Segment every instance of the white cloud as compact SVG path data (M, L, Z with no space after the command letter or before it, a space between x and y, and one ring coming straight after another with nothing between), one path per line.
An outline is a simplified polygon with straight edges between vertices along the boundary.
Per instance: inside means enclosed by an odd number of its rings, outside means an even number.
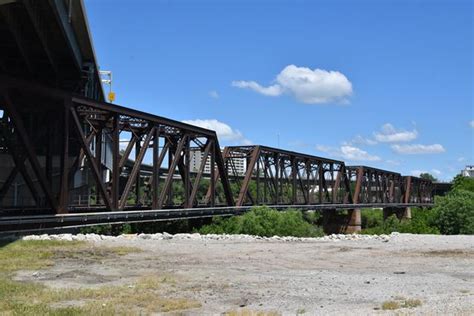
M369 138L365 138L360 135L357 135L351 140L347 142L345 142L342 144L349 145L353 145L351 144L360 145L370 145L370 146L378 144L376 143L378 142L374 140Z
M437 176L441 175L442 173L440 170L436 169L432 169L431 172Z
M338 148L319 145L315 148L320 151L345 160L358 161L378 161L382 159L378 156L369 154L368 152L356 147L348 145L343 145Z
M416 130L409 131L397 129L390 123L385 123L382 127L380 132L374 133L375 140L379 142L391 143L398 142L408 142L413 140L417 138L418 134Z
M456 160L459 162L462 162L466 160L466 158L464 157L460 157Z
M393 150L397 153L402 154L434 154L441 153L445 152L445 148L440 144L424 145L420 144L404 145L400 145L396 144L391 146L392 150Z
M220 140L246 145L250 144L252 142L247 139L244 136L239 130L234 129L227 124L219 121L215 119L197 119L193 120L184 120L181 122L197 126L215 131Z
M261 85L254 81L233 81L231 85L241 88L247 88L267 96L279 96L285 93L294 96L298 101L308 104L319 104L335 102L347 102L353 91L352 84L345 75L337 71L328 71L320 69L312 69L305 67L298 67L294 65L288 65L279 73L275 79L276 83L267 87Z
M469 122L469 124L473 129L474 127L474 120L473 120Z
M247 88L264 95L269 96L278 96L282 94L283 93L282 89L280 85L274 85L266 87L261 86L261 85L254 81L232 81L232 86L240 88Z
M217 99L219 98L219 95L217 91L213 90L209 92L209 96L212 98Z

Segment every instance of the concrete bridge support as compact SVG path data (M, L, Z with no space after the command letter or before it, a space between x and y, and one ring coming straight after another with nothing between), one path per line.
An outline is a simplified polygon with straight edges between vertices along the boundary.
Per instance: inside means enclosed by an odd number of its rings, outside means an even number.
M345 233L356 233L361 231L361 210L357 208L356 209L348 210L347 221L348 219L347 225L345 229Z
M335 210L328 210L323 212L323 228L325 232L329 234L334 233L356 233L361 231L361 209L351 209L347 210L347 214L342 213Z
M395 214L399 220L411 219L411 207L401 208L385 207L387 208L383 208L383 216L384 220L385 220L392 215Z

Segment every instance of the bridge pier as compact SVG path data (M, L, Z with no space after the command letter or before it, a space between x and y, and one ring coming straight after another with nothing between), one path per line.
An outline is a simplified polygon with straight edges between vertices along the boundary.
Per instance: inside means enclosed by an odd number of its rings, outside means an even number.
M361 209L351 209L347 210L347 214L342 214L334 210L327 210L323 212L323 228L326 234L338 233L356 233L361 231Z
M356 209L348 210L348 216L347 220L348 220L345 230L345 233L356 233L361 231L361 210L357 208Z
M385 207L387 208L383 208L383 216L384 220L385 220L392 215L395 214L399 220L411 219L411 207L401 208Z

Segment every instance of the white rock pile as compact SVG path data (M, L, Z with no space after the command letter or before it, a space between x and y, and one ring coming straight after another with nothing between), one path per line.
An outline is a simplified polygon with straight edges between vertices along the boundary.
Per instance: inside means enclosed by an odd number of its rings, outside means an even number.
M22 238L24 240L53 240L76 241L93 241L108 240L112 241L129 240L195 240L211 241L214 240L219 241L223 240L232 241L272 241L295 242L304 242L327 241L337 242L340 241L349 241L372 240L387 242L394 236L398 235L398 233L393 233L389 235L372 235L350 234L335 234L314 238L309 238L293 237L289 236L285 237L280 236L264 237L249 235L214 234L202 235L197 233L189 234L177 234L173 235L165 232L164 233L148 234L125 234L117 236L98 235L93 233L89 234L55 234L29 235Z

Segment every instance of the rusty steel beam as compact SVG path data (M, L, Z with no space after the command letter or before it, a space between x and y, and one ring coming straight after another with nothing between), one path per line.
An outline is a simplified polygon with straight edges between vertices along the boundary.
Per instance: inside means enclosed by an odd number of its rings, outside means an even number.
M201 181L204 171L210 152L213 145L213 141L207 141L209 142L205 145L205 149L201 160L199 169L196 176L192 189L187 207L190 208L194 205L200 181Z
M109 198L102 178L99 173L99 169L90 148L87 143L86 136L85 136L78 116L74 107L71 107L70 109L75 126L75 130L79 137L80 143L81 141L82 148L85 152L88 162L92 170L92 172L96 182L96 184L108 209L111 209L111 202Z
M119 203L119 211L124 209L131 189L133 184L137 178L139 170L141 165L147 149L151 140L154 135L155 127L153 127L147 134L144 141L144 145L141 147L139 152L137 156L129 178L127 182ZM140 200L138 194L136 196L136 201Z
M26 155L44 193L47 201L52 209L57 213L57 203L53 196L49 182L47 180L45 175L42 170L30 138L27 133L25 127L21 118L14 104L9 95L8 90L0 90L0 95L2 95L4 102L3 106L6 113L9 116L17 134L22 146L26 153Z
M63 133L62 137L63 139L61 157L61 162L60 169L61 171L60 188L58 211L59 214L63 214L68 213L69 186L69 140L70 118L70 109L72 105L69 99L64 100L64 106L63 113L64 111Z
M343 162L264 146L256 145L252 146L234 146L226 147L224 157L227 165L234 165L233 160L239 159L247 161L247 166L241 182L234 168L227 169L239 188L239 194L236 199L236 205L240 206L252 204L274 204L278 205L291 204L311 204L316 193L318 203L329 203L342 202L350 196L350 184L347 180ZM256 185L256 192L249 192L249 186L253 181ZM340 173L338 181L334 180L334 173ZM263 199L259 196L263 190ZM304 175L300 174L303 170Z
M346 166L349 179L355 178L354 180L356 184L354 191L354 204L363 203L385 203L386 201L401 202L401 193L403 189L402 177L401 174L395 172L364 166ZM399 193L397 198L395 195L395 190Z

